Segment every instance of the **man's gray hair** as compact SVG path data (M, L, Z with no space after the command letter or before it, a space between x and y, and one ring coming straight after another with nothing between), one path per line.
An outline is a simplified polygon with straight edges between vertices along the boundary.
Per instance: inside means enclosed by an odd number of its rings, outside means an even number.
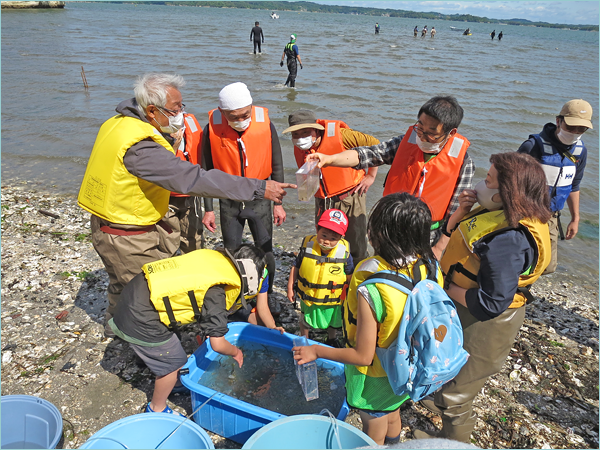
M148 73L142 76L137 80L134 86L134 92L137 103L141 113L145 114L147 106L151 104L160 107L165 107L167 100L167 88L173 88L179 91L185 85L185 81L182 76L173 74Z

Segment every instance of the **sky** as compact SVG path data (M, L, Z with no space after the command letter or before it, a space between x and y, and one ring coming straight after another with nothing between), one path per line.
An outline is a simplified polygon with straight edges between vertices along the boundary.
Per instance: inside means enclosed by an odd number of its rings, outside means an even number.
M600 12L598 0L578 1L424 1L373 1L311 0L317 3L345 6L355 6L396 9L423 12L438 12L444 14L468 14L495 19L511 19L515 18L552 23L598 25Z

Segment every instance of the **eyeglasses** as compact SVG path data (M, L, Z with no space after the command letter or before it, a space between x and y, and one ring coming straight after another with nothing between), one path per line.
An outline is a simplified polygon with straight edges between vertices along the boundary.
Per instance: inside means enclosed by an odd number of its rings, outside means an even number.
M182 107L178 110L171 110L164 107L156 106L155 104L155 106L161 110L163 110L172 115L175 116L186 111L185 110L186 105L182 103L181 106Z
M422 131L419 127L419 122L417 121L414 126L414 130L420 138L423 137L428 140L431 141L436 141L444 137L448 133L444 133L436 136L430 133Z
M587 130L588 128L584 126L571 126L566 123L563 116L561 120L561 121L564 125L565 130L574 134L584 134Z

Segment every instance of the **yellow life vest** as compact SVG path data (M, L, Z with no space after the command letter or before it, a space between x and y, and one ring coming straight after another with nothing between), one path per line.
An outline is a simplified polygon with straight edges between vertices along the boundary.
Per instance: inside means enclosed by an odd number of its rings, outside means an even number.
M143 226L154 225L167 213L170 192L154 184L134 176L124 167L123 158L129 148L142 140L150 138L174 154L173 148L155 127L146 122L135 118L118 115L108 120L101 126L88 162L78 197L78 205L96 216L114 223Z
M347 298L343 305L343 331L346 345L350 347L356 347L358 296L358 286L374 273L384 270L396 270L378 255L363 261L355 270L351 280ZM383 302L382 320L378 325L377 347L388 348L397 338L404 309L407 298L406 294L386 284L377 283L376 287L380 294ZM376 354L370 366L356 366L358 371L370 377L385 377L387 376ZM416 261L406 268L397 272L408 276L412 279L417 278L413 274ZM427 267L423 264L419 266L421 280L427 276ZM437 278L438 284L443 285L442 271L438 271Z
M477 277L480 267L480 258L473 252L473 247L483 239L489 239L493 236L514 228L509 227L503 210L488 212L483 207L478 207L466 216L459 224L457 229L452 234L440 263L448 284L451 282L463 288L468 289L479 287ZM519 228L525 230L531 241L536 243L534 249L535 257L532 264L519 278L517 291L509 308L518 308L525 305L529 296L528 287L536 281L548 265L551 257L550 250L551 246L548 225L535 220L525 218L520 221Z
M322 250L316 239L315 235L305 237L302 244L302 258L298 273L298 281L295 290L304 303L309 306L316 304L325 304L329 306L340 305L343 300L343 295L347 282L347 276L345 272L345 267L349 254L349 244L345 239L340 239L337 245L324 256Z
M215 250L201 249L183 255L165 259L146 264L142 268L148 283L150 294L150 300L159 314L161 322L172 328L190 323L199 319L205 295L209 288L218 285L225 285L226 307L227 311L235 311L242 306L240 294L241 288L241 278L235 265L228 257Z

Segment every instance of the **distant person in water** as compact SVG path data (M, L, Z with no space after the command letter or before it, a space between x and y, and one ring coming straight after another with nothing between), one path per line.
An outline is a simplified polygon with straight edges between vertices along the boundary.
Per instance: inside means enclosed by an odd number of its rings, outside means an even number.
M254 42L254 54L256 54L257 46L258 48L258 52L260 55L261 51L261 37L262 39L262 43L264 43L264 35L262 29L259 25L259 21L256 21L254 26L251 31L250 36L250 40Z
M491 36L491 38L493 41L496 34L494 29L491 34L490 34Z
M430 35L432 38L435 37L436 32L435 27L432 27L430 34Z
M426 24L422 30L421 37L425 37L427 35L428 29Z
M295 81L297 74L297 63L299 63L301 69L303 68L301 59L299 53L298 47L296 44L297 34L291 34L289 43L285 46L280 63L280 66L283 67L283 63L284 57L287 57L287 66L289 74L285 82L285 86L295 87Z
M375 34L379 34L380 30L380 27L378 23L376 23L375 26Z
M464 31L463 35L469 35L470 33L470 28L468 28Z
M501 31L498 35L498 41L502 41L501 40L503 36L503 32Z
M414 31L414 37L417 37L418 31L418 26L415 26Z

